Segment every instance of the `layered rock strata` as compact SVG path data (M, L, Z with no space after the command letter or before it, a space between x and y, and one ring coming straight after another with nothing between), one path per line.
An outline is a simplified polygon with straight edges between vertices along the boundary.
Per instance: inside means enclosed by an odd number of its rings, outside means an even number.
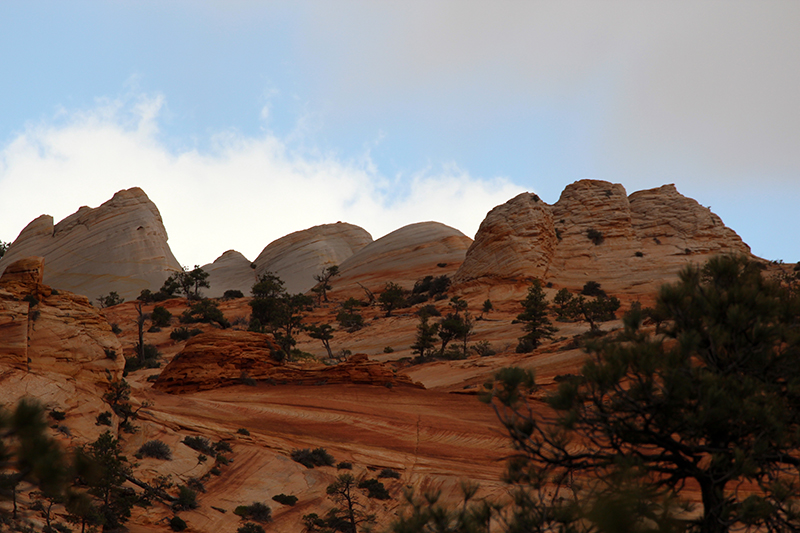
M581 180L566 187L558 201L552 207L530 193L522 194L489 212L455 277L456 282L462 283L480 279L550 279L562 286L579 287L589 279L621 287L649 283L656 279L663 281L688 262L701 262L711 255L721 253L750 253L749 248L734 231L724 225L719 217L695 201L680 194L672 184L627 195L622 185L598 180Z
M13 262L28 256L40 256L45 258L47 266L43 282L53 287L85 295L91 299L114 290L127 300L136 297L142 289L157 289L170 273L180 269L180 265L173 255L167 243L168 237L158 210L141 189L134 188L117 192L113 198L97 208L82 207L75 213L54 225L52 216L42 215L26 226L0 261L0 273Z
M277 362L274 355L279 350L271 336L253 332L229 330L204 333L191 338L183 350L163 369L153 388L171 393L184 393L212 389L244 383L249 379L270 381L275 384L295 384L312 385L335 384L363 384L399 386L417 386L406 375L399 375L382 363L369 361L366 355L351 357L347 362L332 366L301 367Z
M242 254L234 250L228 250L213 262L202 266L203 270L209 274L208 281L211 287L202 291L206 297L217 298L222 297L226 290L238 290L248 297L252 287L257 279L257 275L250 261Z
M107 322L85 297L64 291L57 291L42 283L44 264L43 257L33 257L19 260L8 265L0 280L0 370L18 370L40 374L57 374L83 382L101 384L121 378L124 362L120 343Z
M340 265L348 258L373 241L371 235L364 229L348 223L338 222L334 224L321 225L289 234L269 244L254 261L256 274L260 276L268 271L277 275L284 281L287 292L291 293L306 292L316 285L314 275L320 274L324 268L334 265Z

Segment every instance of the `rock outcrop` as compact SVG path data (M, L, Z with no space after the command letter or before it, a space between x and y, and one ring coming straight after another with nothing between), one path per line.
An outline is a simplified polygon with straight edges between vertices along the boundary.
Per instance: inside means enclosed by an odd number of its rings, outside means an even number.
M203 333L191 338L183 350L164 368L154 385L156 389L171 393L182 393L213 389L244 383L245 379L268 380L272 383L311 385L334 384L358 384L415 386L407 376L398 374L382 363L369 361L366 355L351 357L347 362L332 366L301 367L277 362L273 356L279 350L271 336L253 332L228 330Z
M334 265L340 265L353 254L372 242L372 237L366 230L351 224L339 222L333 224L322 225L289 234L269 244L254 261L258 277L268 271L277 275L284 281L287 292L292 293L305 292L311 289L317 283L313 276L321 273L324 268Z
M238 290L249 297L251 289L257 278L255 270L251 267L252 263L242 254L234 250L228 250L213 262L202 266L203 270L209 274L208 281L211 287L202 291L206 297L217 298L222 297L226 290Z
M363 294L356 283L360 283L371 290L376 291L382 289L387 281L392 281L410 289L415 281L429 275L452 274L462 263L472 240L456 229L437 222L423 222L405 226L386 235L364 247L340 265L340 276L333 279L334 290L349 293L354 291Z
M455 278L459 283L480 279L523 279L538 278L553 281L561 286L578 287L590 279L616 287L629 287L647 283L664 283L687 262L702 262L710 255L721 253L750 253L749 248L734 231L726 227L718 216L692 199L682 196L672 184L628 195L621 185L597 180L581 180L566 187L558 201L552 207L526 192L492 210L481 225L475 240Z
M44 260L40 257L22 259L10 264L0 279L0 367L5 370L13 369L40 374L58 374L78 381L101 384L121 377L124 364L121 345L108 323L85 297L64 291L55 291L42 283Z
M28 256L41 256L45 258L47 266L43 282L53 287L85 295L91 299L114 290L127 299L136 297L143 288L157 289L171 272L181 268L167 244L167 234L158 210L141 189L133 188L116 193L113 198L96 208L82 207L75 213L54 225L52 216L43 215L31 222L20 234L0 261L0 273L11 263Z

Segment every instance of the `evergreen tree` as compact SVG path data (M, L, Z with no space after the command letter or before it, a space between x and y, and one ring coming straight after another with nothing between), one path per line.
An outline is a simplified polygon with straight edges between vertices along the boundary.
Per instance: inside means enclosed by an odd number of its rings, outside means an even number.
M557 330L552 324L548 316L549 306L540 281L534 280L528 290L527 296L521 303L524 311L517 316L517 320L524 323L523 330L527 333L519 338L520 343L516 351L531 351L540 345L543 339L550 339Z

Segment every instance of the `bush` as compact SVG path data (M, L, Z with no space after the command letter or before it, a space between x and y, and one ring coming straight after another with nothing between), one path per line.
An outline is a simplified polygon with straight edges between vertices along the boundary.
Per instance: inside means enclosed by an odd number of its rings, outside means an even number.
M49 417L50 417L57 421L63 421L66 417L66 413L57 409L58 408L54 408L48 413Z
M248 522L242 526L237 529L237 533L266 533L263 527L257 524L251 523Z
M380 479L381 478L389 478L398 479L402 476L398 472L390 468L386 468L381 471L377 477Z
M495 355L496 351L494 350L489 342L484 340L485 341L480 341L471 347L472 350L481 357L485 357Z
M168 311L165 307L161 306L155 306L151 314L151 321L155 327L167 327L169 324L172 317L172 313Z
M182 485L178 487L179 493L176 501L172 507L179 510L194 509L198 507L196 491L186 486Z
M344 329L351 333L359 330L364 327L364 320L362 315L355 311L344 309L337 314L336 319L342 329Z
M118 335L123 332L117 323L112 323L111 326L112 333L116 334L114 335Z
M162 441L158 440L150 440L145 443L139 448L138 452L141 456L165 460L171 460L171 451L168 445Z
M325 449L320 447L313 450L309 449L294 449L291 453L291 458L295 461L309 468L313 468L316 466L331 466L335 464L335 460Z
M125 372L132 372L144 368L151 369L160 367L160 363L159 361L161 354L155 346L150 344L144 344L144 362L140 361L138 354L139 352L139 348L138 344L134 346L137 355L126 359Z
M214 446L215 451L222 453L232 453L232 449L229 443L225 441L218 441Z
M257 382L254 378L250 377L248 373L246 371L242 371L239 378L239 382L244 385L250 386L254 387L257 386Z
M239 290L226 290L223 295L222 299L227 300L243 298L244 294Z
M594 245L599 245L603 243L604 239L603 233L593 228L590 228L587 232L587 237L592 241Z
M282 493L272 497L272 500L285 505L293 506L297 503L298 499L295 495L287 495Z
M422 316L423 314L429 317L441 317L441 312L437 309L435 305L431 304L428 304L421 307L416 313L417 316Z
M116 351L110 348L106 348L105 347L104 352L107 358L112 360L116 360L118 356L117 355Z
M186 340L191 337L202 333L202 329L194 328L190 330L185 326L181 326L174 329L170 334L170 338L175 341L182 341Z
M95 425L100 426L112 426L112 412L106 411L97 415Z
M30 307L34 307L38 305L39 304L39 300L35 297L32 295L26 295L22 300L28 303L29 303Z
M237 506L233 513L244 518L264 523L272 521L271 508L265 504L260 502L254 502L248 506Z
M364 489L368 490L367 497L380 500L385 500L390 499L390 496L384 485L376 479L367 479L359 482L357 488Z
M215 323L224 329L230 327L230 322L226 319L214 300L204 299L196 303L188 310L183 313L180 318L180 323L194 323L198 322L207 323Z
M182 442L189 447L193 449L206 455L215 455L215 449L210 440L204 437L200 436L186 436Z
M237 430L237 434L245 435L246 436L250 436L250 432L246 429L244 428L240 428L238 429Z
M584 285L582 289L580 294L588 296L592 296L603 297L607 296L606 292L602 289L600 283L593 281L587 281Z
M536 346L531 339L522 338L519 342L515 349L516 353L529 353L535 350Z
M339 470L343 469L350 470L352 469L352 463L348 462L339 462L335 467Z
M387 353L387 354L395 352L394 351L394 350L391 346L387 346L383 348L383 353Z
M184 531L188 527L185 521L178 516L174 516L169 522L170 528L174 531Z

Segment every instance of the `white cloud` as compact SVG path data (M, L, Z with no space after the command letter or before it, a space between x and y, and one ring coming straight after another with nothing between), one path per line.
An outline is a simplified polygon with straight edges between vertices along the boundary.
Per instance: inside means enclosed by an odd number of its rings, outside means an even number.
M227 249L236 249L252 259L271 241L286 234L318 224L346 221L362 226L376 238L407 224L427 220L441 221L473 236L487 211L523 190L503 178L479 179L452 165L437 171L426 169L412 176L390 179L380 175L367 155L354 162L307 150L293 153L286 141L271 134L251 138L232 131L220 132L213 137L209 151L187 150L173 153L158 139L158 121L165 99L159 95L103 101L93 109L80 112L61 111L59 121L32 124L0 150L0 240L13 240L26 224L43 213L52 215L57 222L83 205L96 206L109 199L117 190L140 186L158 206L170 237L170 245L178 260L188 265L210 262Z

